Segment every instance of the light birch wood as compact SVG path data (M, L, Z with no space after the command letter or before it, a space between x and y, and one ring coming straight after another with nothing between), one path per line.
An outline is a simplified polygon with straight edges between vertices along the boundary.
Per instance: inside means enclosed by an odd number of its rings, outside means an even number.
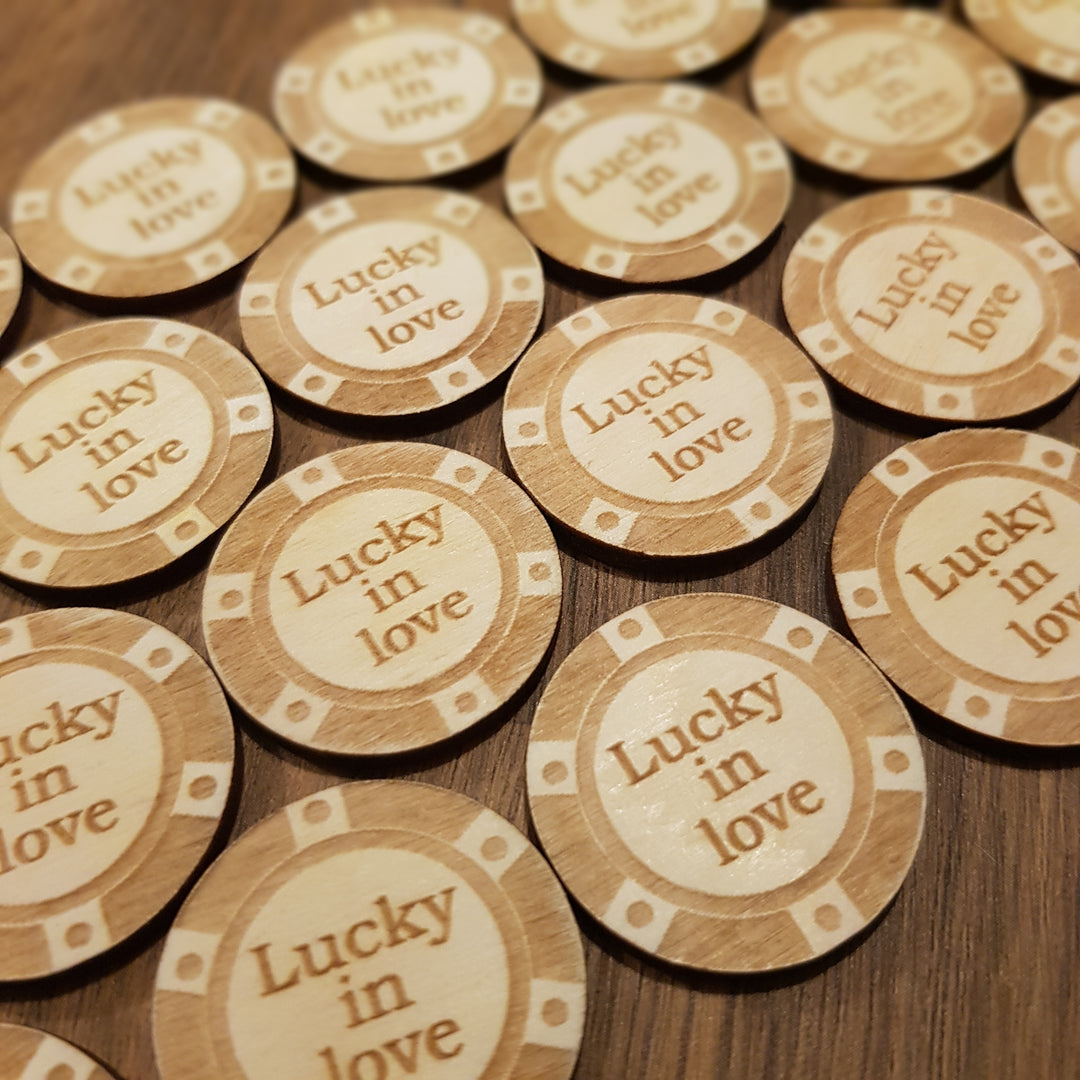
M538 705L530 737L527 771L530 808L542 844L569 890L605 927L638 948L679 965L725 972L760 972L807 962L838 947L874 920L900 887L921 837L926 783L919 741L898 696L862 654L828 627L788 607L746 596L705 593L652 601L621 614L582 641L555 673Z
M925 832L910 877L875 929L830 961L762 978L726 978L676 970L626 945L584 914L589 1009L575 1080L630 1080L718 1078L1059 1080L1080 1075L1080 1001L1076 823L1080 815L1075 753L987 743L910 700L931 781ZM142 0L84 0L59 7L36 0L3 0L0 99L10 103L0 144L0 192L12 192L20 173L49 134L122 100L199 91L266 111L275 70L297 42L360 5L351 0L146 2ZM838 628L843 615L831 595L828 547L840 506L868 469L927 425L891 419L844 392L836 400L837 445L819 495L797 527L753 557L628 570L569 546L563 557L567 599L549 663L556 664L597 626L644 602L677 593L724 589L775 599ZM348 777L389 772L469 794L527 830L529 823L523 781L529 726L546 670L535 688L517 698L501 720L459 743L391 762L314 764L247 723L240 725L238 767L244 776L227 834L234 837L285 805ZM0 1002L0 1018L46 1028L89 1050L125 1080L158 1080L149 1015L165 926L161 921L106 962L60 980L8 985ZM784 229L752 259L694 288L783 328L779 289L784 262L797 238L820 214L852 195L852 183L841 175L802 167ZM201 650L200 601L211 550L207 545L146 586L110 590L99 600L157 620ZM374 426L315 412L280 394L272 477L369 436ZM501 439L501 402L481 392L462 412L429 414L416 435L509 469ZM3 357L69 328L80 316L34 273L27 273L24 303L5 342ZM238 344L235 279L170 301L172 314ZM620 288L549 266L545 329ZM1075 445L1080 442L1080 396L1072 394L1024 425ZM1014 205L1013 181L1003 156L965 179L964 188ZM497 170L486 167L455 176L454 186L498 209L503 195ZM743 57L707 73L708 86L745 105L748 65ZM0 614L6 618L42 607L44 594L0 580ZM344 190L332 178L307 169L299 198L301 212ZM553 105L579 80L549 66L544 95ZM469 0L467 7L510 19L507 0ZM769 13L771 32L788 23L797 6L777 3ZM1061 88L1038 80L1031 89L1040 106ZM958 4L939 5L956 19Z
M257 258L240 293L240 324L248 349L268 377L280 387L308 401L339 412L362 415L397 415L422 412L456 401L490 383L516 360L534 333L542 315L544 280L539 258L530 244L504 217L477 200L440 188L397 187L371 190L322 203L285 229Z
M1014 68L978 38L936 14L914 8L905 10L821 10L798 17L769 39L756 56L751 72L751 95L764 122L799 155L828 168L870 179L916 182L968 172L1002 152L1015 136L1026 112L1026 94Z
M614 299L577 312L546 333L525 355L510 379L503 407L503 437L517 477L547 512L576 532L615 549L653 556L701 555L730 549L756 540L787 522L815 494L831 454L833 425L828 393L806 358L778 332L738 307L691 294L644 294Z
M5 332L18 306L22 291L23 276L21 259L15 244L7 233L0 229L0 336Z
M25 1026L0 1022L0 1080L116 1080L113 1076L81 1050L69 1043L49 1033Z
M792 174L786 153L751 114L728 99L684 83L635 83L581 92L549 109L526 131L508 156L504 178L507 205L525 233L540 249L566 265L609 278L635 282L677 281L711 272L743 258L764 242L780 222L791 198Z
M758 34L766 14L766 0L660 0L645 4L629 0L512 0L513 13L526 38L544 55L562 65L590 75L618 79L649 79L677 77L705 69L737 53Z
M154 1041L164 1080L212 1076L227 1080L280 1076L332 1079L454 1076L463 1080L565 1080L573 1069L584 1025L585 991L581 942L568 903L542 857L508 821L468 797L431 786L395 780L331 787L287 806L246 833L218 859L187 899L165 943L154 995Z
M301 154L325 168L348 176L376 180L405 180L444 175L483 161L509 144L529 120L541 98L542 80L536 56L502 21L479 12L457 11L436 5L395 4L361 10L322 29L295 49L279 69L273 92L273 111L286 136Z
M379 443L345 449L301 465L269 486L242 511L223 538L208 571L203 601L203 627L211 659L228 691L254 720L280 737L306 747L343 754L383 754L410 750L444 740L490 715L520 688L544 655L558 620L561 595L560 557L545 521L523 492L499 472L474 457L426 444Z
M97 957L131 936L170 902L199 865L221 821L231 783L234 734L227 704L207 665L185 642L160 626L131 614L88 608L60 608L0 623L0 700L6 702L0 726L0 774L5 788L0 816L0 981L24 980L64 971Z
M963 12L973 28L995 48L1020 64L1049 77L1073 84L1080 83L1080 11L1071 0L962 0Z
M259 115L226 100L203 97L169 97L131 103L90 117L56 138L28 166L11 198L13 234L27 262L50 281L77 292L107 297L148 297L174 292L202 283L231 269L262 245L280 225L293 199L296 183L295 161L279 134Z
M1080 271L1071 254L1027 218L987 200L940 188L896 189L845 202L815 221L795 244L784 271L783 300L788 321L803 346L826 373L851 390L879 404L914 415L957 422L999 419L1033 411L1072 390L1080 379Z
M1037 113L1026 126L1017 142L1013 158L1013 170L1020 193L1031 214L1052 234L1076 252L1080 247L1080 95L1074 95L1052 103Z
M270 452L275 420L270 398L254 366L236 349L215 335L172 320L126 319L92 322L40 342L14 356L0 372L0 573L29 584L86 587L129 580L166 566L209 537L234 513L254 488Z
M839 598L852 630L871 657L901 689L942 717L992 738L1033 745L1063 746L1080 744L1080 606L1076 577L1080 544L1080 450L1036 433L999 429L950 431L900 448L881 461L854 490L837 523L832 559Z

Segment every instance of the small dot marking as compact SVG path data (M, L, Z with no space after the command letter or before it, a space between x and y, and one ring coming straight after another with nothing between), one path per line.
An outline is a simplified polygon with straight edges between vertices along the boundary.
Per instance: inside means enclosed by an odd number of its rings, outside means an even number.
M542 769L541 774L545 782L551 785L556 785L565 781L569 777L569 772L565 764L560 761L549 761Z
M93 935L92 927L87 922L77 922L70 926L65 933L64 939L69 948L76 949L83 947L90 943Z
M192 981L200 976L204 968L204 963L201 957L194 953L187 953L180 958L176 966L176 975L181 981L188 982Z
M509 850L507 842L504 838L497 836L493 836L486 838L481 846L481 855L488 861L497 861L505 858Z

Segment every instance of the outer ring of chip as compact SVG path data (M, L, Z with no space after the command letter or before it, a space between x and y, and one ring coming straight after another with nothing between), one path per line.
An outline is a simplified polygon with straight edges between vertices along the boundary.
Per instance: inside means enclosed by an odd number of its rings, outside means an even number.
M515 475L545 511L572 530L611 547L650 556L691 556L723 551L755 540L789 520L813 495L820 484L831 453L834 422L827 389L805 356L782 334L744 310L720 301L691 295L663 293L619 297L576 312L548 331L528 350L511 376L504 399L503 437ZM686 334L709 341L741 358L766 384L778 428L769 451L749 475L721 493L684 502L666 502L629 494L607 485L583 465L570 450L561 419L561 398L568 381L602 346L631 338L635 332ZM611 385L628 376L625 371L614 371Z
M565 265L610 278L636 282L674 281L698 276L734 263L764 242L781 221L791 198L793 179L788 154L754 116L729 99L685 83L637 83L595 89L570 97L544 112L513 147L508 158L505 175L507 205L525 234L542 250ZM565 141L591 125L637 111L693 122L729 146L740 173L737 198L722 218L684 239L654 243L619 241L586 227L569 214L553 193L552 173L555 158Z
M1071 83L1080 83L1080 53L1076 49L1062 48L1060 39L1041 37L1028 28L1015 15L1015 0L963 0L962 6L964 14L975 30L997 50L1026 67L1053 78Z
M228 705L208 666L184 641L159 625L132 614L89 608L68 608L36 612L0 624L0 677L26 678L35 665L82 665L119 680L143 700L156 723L162 758L160 786L135 837L108 867L77 887L40 902L0 906L0 930L5 946L0 955L0 981L34 978L69 969L105 952L141 928L177 894L202 859L220 824L231 784L235 736ZM97 739L108 728L111 735L122 721L123 701L115 699L111 729L91 705L79 712L80 701L66 699L67 684L54 682L42 689L43 704L55 694L58 705L43 707L31 742L43 742L42 725L62 707L67 737ZM29 851L12 832L20 824L13 814L4 820L4 859L14 865L40 848ZM57 784L87 779L69 753L61 773L55 760L45 787L55 799Z
M1004 429L957 429L905 445L881 461L855 488L839 516L832 547L832 567L843 611L859 644L897 686L931 711L969 729L999 740L1029 745L1060 746L1080 744L1080 665L1075 676L1063 680L1023 681L1009 677L1003 661L996 662L988 647L985 667L950 652L921 625L901 591L893 557L898 529L921 501L949 483L975 476L1018 478L1055 490L1080 504L1080 450L1038 433ZM1023 654L1038 641L1030 630L1027 612L1035 603L1009 611L1018 627L1002 633ZM984 515L972 521L973 535L995 524ZM926 565L925 570L947 580L947 567ZM1030 600L1038 594L1041 574L1035 573ZM1017 595L1023 595L1025 571L1021 565ZM1075 571L1075 562L1059 569Z
M544 280L539 259L531 245L502 215L468 196L434 188L411 187L370 190L322 203L291 224L263 250L251 268L240 295L240 321L245 343L267 377L289 392L328 409L359 415L392 415L429 410L454 401L492 381L517 359L539 324L543 308ZM481 259L488 276L488 302L475 330L452 349L421 364L402 369L359 368L333 360L307 342L291 315L290 290L304 261L330 240L367 223L388 220L422 224L461 240ZM411 305L402 309L403 319L411 313Z
M170 97L129 104L97 115L59 137L28 167L11 201L13 234L27 262L45 278L77 292L108 297L146 297L179 291L214 278L240 263L267 241L283 220L295 196L296 168L291 151L274 128L257 113L217 98ZM58 205L69 177L85 161L115 141L161 129L186 127L225 142L243 163L245 187L238 206L219 228L180 249L140 258L101 252L79 240L61 220Z
M62 1039L44 1031L22 1025L0 1021L0 1046L4 1050L5 1068L11 1070L7 1075L19 1078L75 1078L79 1080L115 1080L114 1076L82 1050Z
M446 868L446 878L463 882L489 911L508 957L506 1017L482 1076L496 1080L528 1076L567 1080L573 1070L582 1034L585 1009L585 974L581 939L565 896L543 857L514 826L493 811L459 793L415 782L380 780L334 786L293 803L252 827L217 859L186 900L165 943L155 985L153 1027L156 1056L164 1080L182 1080L211 1075L227 1080L243 1080L253 1074L245 1069L233 1034L244 999L230 1000L230 979L242 959L238 951L245 931L285 885L328 860L372 851L425 858ZM438 1001L451 1017L460 994L484 994L491 959L477 954L459 974L462 986L448 979ZM313 1000L309 990L307 1000L297 1003L300 1023L264 1029L267 1038L302 1041L307 1030L301 1018ZM365 880L352 887L357 894L384 887L383 904L402 899L409 881L397 879L373 884ZM420 949L433 915L418 903L405 931ZM358 965L355 986L371 967L345 950L343 964ZM334 999L342 989L336 976L321 1009L342 1009ZM331 1048L331 1053L347 1061L357 1046ZM419 1007L430 999L407 985ZM379 1031L378 1015L365 1021ZM307 899L309 910L324 898ZM288 1061L290 1046L277 1052ZM365 928L378 927L379 913ZM464 933L453 923L447 933ZM326 1055L312 1046L312 1058ZM440 964L436 949L429 964Z
M542 845L570 893L607 928L636 947L672 963L716 972L745 973L778 969L810 961L839 946L870 923L896 894L913 860L922 832L926 782L919 741L899 697L863 654L823 624L791 608L750 596L703 593L658 599L625 612L589 635L558 668L536 708L527 755L527 780L531 817ZM852 806L831 849L800 874L770 891L721 893L672 880L633 849L604 806L593 761L607 707L636 674L704 649L743 654L787 670L824 701L849 750L853 780ZM686 730L677 741L658 730L668 741L664 759L672 769L685 758L684 784L698 786L704 745L696 758ZM641 787L642 806L655 815L655 833L640 840L688 841L697 826L671 828L671 812ZM710 816L727 808L703 797L700 812ZM702 840L697 861L713 861L717 853ZM664 685L664 702L683 676L677 673ZM756 710L745 694L734 705L749 706L742 718ZM717 684L726 670L717 662ZM760 763L759 779L770 771ZM720 757L734 753L725 745Z
M912 415L958 421L979 421L1014 416L1038 408L1064 394L1080 380L1080 272L1071 254L1024 216L988 200L942 189L904 188L879 192L843 203L816 220L795 243L784 270L781 293L788 322L803 347L826 373L854 392L877 403ZM972 374L952 374L913 369L877 351L853 331L840 306L837 277L844 261L859 244L881 231L911 223L931 229L946 225L965 230L1002 249L1029 272L1039 287L1043 317L1032 342L1007 364ZM919 300L951 309L960 293L933 295L941 281L912 289ZM920 360L937 355L929 338L920 341ZM976 316L983 292L964 307L969 318ZM882 276L883 290L891 286L888 277Z
M1021 195L1029 210L1045 229L1073 250L1080 251L1080 187L1070 180L1067 164L1070 155L1080 152L1075 150L1080 132L1080 93L1057 101L1045 107L1031 119L1017 141L1013 161L1014 174Z
M1016 70L973 34L933 13L916 10L864 10L818 10L790 21L763 45L752 66L750 87L753 103L764 121L789 147L804 158L837 171L871 179L891 181L921 181L955 175L975 168L1002 152L1014 138L1026 114L1026 96ZM910 146L884 146L859 140L857 132L840 132L817 119L800 101L791 80L809 51L826 38L864 30L905 34L915 41L934 41L971 72L974 115L957 136Z
M66 587L87 587L129 580L167 565L206 539L229 519L253 490L267 461L273 437L273 409L267 389L253 365L238 350L213 334L183 323L139 318L93 322L40 342L10 359L0 371L0 434L9 442L11 424L28 401L77 368L118 360L142 361L167 369L184 379L205 401L214 437L198 476L177 499L132 524L97 533L62 531L26 517L13 503L0 478L0 574L35 584ZM131 399L115 417L118 427L111 429L103 423L91 428L80 423L72 402L58 401L55 442L23 449L35 468L74 445L88 448L91 436L104 440L105 450L99 454L126 466L149 449L153 460L141 462L140 478L164 469L145 435L169 435L154 429L135 440L130 428L138 425L125 414ZM94 483L99 507L111 499ZM134 391L105 387L129 399ZM68 497L80 498L85 484Z
M279 478L247 505L223 537L208 571L203 599L203 629L211 661L229 693L256 722L287 741L323 752L359 755L394 754L441 741L480 721L508 700L539 664L555 630L561 605L561 574L558 552L544 518L518 486L488 464L460 452L421 443L379 443L349 447L312 460ZM361 687L338 684L312 670L290 652L272 618L269 580L275 562L291 535L329 505L352 496L400 488L451 504L474 521L493 548L499 567L496 611L481 638L464 657L448 666L440 653L433 657L442 670L397 686ZM374 575L355 588L357 625L372 611L362 589L387 587L379 566L359 568L364 556L349 554L359 573ZM328 631L356 637L356 665L370 662L381 637L363 638L365 626L342 628L336 621ZM324 550L328 561L340 552L351 553L365 537L352 534ZM447 612L421 612L412 625L417 636L436 619L447 624ZM440 598L426 594L401 608L401 617ZM296 579L309 596L324 586L302 573ZM382 536L401 522L384 520L385 531L372 518L370 527ZM412 568L407 560L386 567L386 577ZM396 590L408 597L419 590L405 577ZM384 644L374 667L390 661L392 651ZM357 576L344 564L330 574ZM415 581L426 590L431 583L422 573ZM381 594L377 603L389 606L393 596ZM371 558L389 554L373 546ZM419 523L405 529L418 536ZM411 638L408 628L397 636Z
M22 262L18 251L14 243L7 233L0 229L0 336L6 330L18 306L22 288Z
M371 8L335 22L302 44L281 67L274 85L272 108L287 138L302 155L328 170L357 178L384 181L420 179L452 173L486 159L511 143L532 116L542 96L542 77L538 61L532 51L499 20L477 11L463 12L438 6L398 4ZM441 33L483 52L490 64L496 85L481 115L448 138L410 144L366 139L334 122L317 97L317 88L324 73L349 49L389 34L408 31Z
M558 0L513 0L514 14L526 38L547 57L570 68L590 75L618 79L656 79L682 76L714 65L735 54L757 35L765 18L766 0L713 0L716 14L703 29L667 46L656 48L636 48L622 47L581 34L563 18Z

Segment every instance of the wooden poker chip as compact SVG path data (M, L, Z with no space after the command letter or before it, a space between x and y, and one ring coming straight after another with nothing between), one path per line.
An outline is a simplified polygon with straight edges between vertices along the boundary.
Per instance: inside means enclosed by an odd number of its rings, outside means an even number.
M507 146L527 123L540 101L542 86L540 67L533 52L499 20L478 12L463 12L433 6L393 5L367 9L334 23L300 46L280 69L274 88L273 110L285 134L301 154L329 170L354 177L387 181L416 179L447 174L482 161Z
M433 744L475 724L507 701L539 664L555 630L561 602L561 575L557 547L541 514L517 486L484 462L459 452L425 444L383 443L350 447L310 461L277 480L246 506L224 536L210 566L203 599L203 627L211 660L229 693L256 722L288 741L320 751L344 754L386 754Z
M127 613L84 608L41 611L0 623L0 773L5 791L0 816L0 981L23 980L63 971L105 952L141 928L170 901L196 869L220 823L231 783L234 736L228 705L206 663L181 639L152 622Z
M1003 151L1016 135L1025 115L1026 97L1015 69L975 36L935 13L910 10L819 10L792 20L762 46L751 71L751 95L764 122L800 156L838 171L876 180L921 181L970 171Z
M1080 745L1080 611L1076 575L1080 549L1080 450L1037 433L999 429L949 431L902 447L883 460L857 486L842 511L833 542L833 568L840 600L852 630L869 655L902 690L936 713L974 731L1010 742L1047 746Z
M78 292L109 297L146 297L186 289L231 269L262 245L280 225L293 199L296 182L295 162L287 146L267 120L235 104L214 98L170 97L129 104L97 115L61 136L30 165L12 199L11 217L15 238L26 260L45 278Z
M831 452L833 424L828 392L806 357L780 333L740 308L715 300L680 294L645 294L613 299L575 313L546 333L525 355L510 379L504 402L503 435L511 463L522 484L548 513L576 532L614 548L655 556L685 556L719 552L755 540L786 522L817 491Z
M566 66L591 75L620 79L642 79L675 77L705 69L735 54L758 34L766 13L766 0L672 0L646 6L626 0L595 4L563 0L513 0L514 14L525 36L547 57Z
M1080 382L1080 271L1070 253L1028 219L989 200L939 189L909 188L876 193L843 204L819 218L796 243L785 268L782 294L788 321L802 345L829 375L851 390L875 402L914 415L960 421L979 421L1019 415L1052 401Z
M113 1074L107 1071L83 1051L56 1036L40 1030L12 1023L0 1021L0 1080L115 1080Z
M1080 83L1080 12L1074 4L1055 0L962 0L963 12L976 31L996 49L1022 65L1048 76L1071 83Z
M677 964L717 972L758 973L808 962L834 949L867 926L896 894L913 859L922 831L926 783L919 741L899 697L862 653L825 625L791 608L748 596L706 593L654 600L614 618L585 639L556 671L535 712L527 758L528 799L539 840L570 893L605 927L645 952Z
M1075 251L1080 250L1080 94L1052 103L1035 115L1022 132L1015 149L1013 167L1018 188L1027 207L1045 229Z
M585 974L581 941L569 905L545 860L520 832L501 816L460 794L419 783L383 780L332 787L289 805L250 829L217 860L188 897L165 943L154 991L152 1032L162 1080L210 1077L232 1080L274 1076L351 1078L449 1075L464 1080L569 1080L582 1036L585 1007Z
M442 406L484 386L513 363L533 335L542 314L544 283L539 259L528 241L500 214L471 197L434 188L400 187L370 190L324 202L293 223L262 252L251 269L240 296L241 327L249 350L268 377L282 388L319 405L342 412L367 415L414 413Z
M565 265L611 278L643 282L680 280L710 272L742 258L764 241L780 222L791 198L792 174L785 150L753 116L732 101L685 83L622 85L591 90L568 98L542 114L512 149L506 167L506 201L522 229L538 247Z
M137 318L91 323L43 341L14 356L0 371L0 573L30 583L57 586L93 586L128 580L170 563L218 530L251 493L267 460L273 435L273 412L268 393L254 366L237 350L214 335L179 322Z
M0 336L6 330L17 308L20 299L22 286L22 265L19 253L10 237L0 228Z

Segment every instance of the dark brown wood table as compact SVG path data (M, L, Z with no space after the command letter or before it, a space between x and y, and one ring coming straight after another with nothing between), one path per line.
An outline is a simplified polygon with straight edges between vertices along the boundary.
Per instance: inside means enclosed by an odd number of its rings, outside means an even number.
M911 874L884 916L850 947L808 968L755 980L708 977L670 968L629 949L579 911L588 969L588 1014L576 1080L899 1078L1066 1080L1080 1075L1080 786L1075 753L1019 752L970 737L912 706L926 757L930 793L925 835ZM830 538L843 502L863 474L891 449L937 428L884 416L846 394L834 394L837 444L820 495L792 529L752 552L701 565L615 567L559 533L566 590L556 645L536 680L495 720L431 753L394 760L329 762L298 756L239 716L239 782L227 826L231 838L293 799L347 779L392 776L416 778L467 793L529 829L523 770L529 723L540 691L567 653L597 626L633 604L671 594L710 590L745 592L794 606L847 632L829 579ZM356 6L348 0L3 0L0 11L0 198L5 206L23 166L57 134L98 109L166 93L207 93L237 100L267 115L274 70L298 41ZM54 980L0 986L0 1019L40 1025L89 1049L126 1080L156 1077L150 1030L150 1002L157 961L174 906L145 931L98 962ZM508 463L499 432L503 380L452 413L412 423L371 425L317 414L274 392L279 432L264 482L317 455L358 442L389 438L426 440L469 452L506 471ZM139 311L186 319L240 346L236 296L244 268L196 292L144 305L103 305L81 300L29 274L23 306L2 344L3 357L36 340L100 316ZM797 236L818 214L864 189L798 162L796 196L783 225L761 251L726 271L689 283L690 290L731 300L786 331L779 293L783 264ZM0 585L0 618L71 603L121 608L157 620L204 652L198 608L212 540L168 571L130 586L68 594ZM549 281L545 327L589 302L623 291L544 262ZM1022 423L1073 443L1080 441L1080 398L1075 395ZM1019 207L1007 156L955 184ZM695 80L745 103L750 50ZM446 181L500 207L502 157ZM302 166L298 209L353 187ZM547 65L547 103L592 82ZM463 5L508 17L508 0L472 0ZM1063 91L1047 82L1028 80L1037 103ZM791 16L788 7L770 12L767 34Z

